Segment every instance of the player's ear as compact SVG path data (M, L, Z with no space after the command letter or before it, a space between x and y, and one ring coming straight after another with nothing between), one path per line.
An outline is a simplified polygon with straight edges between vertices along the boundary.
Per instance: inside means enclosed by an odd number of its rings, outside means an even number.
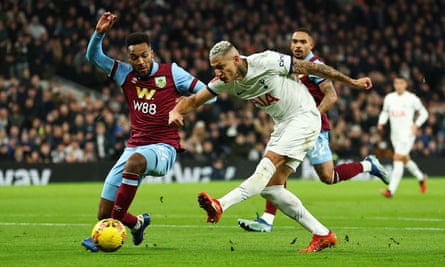
M238 64L240 61L240 55L237 54L233 56L233 60Z

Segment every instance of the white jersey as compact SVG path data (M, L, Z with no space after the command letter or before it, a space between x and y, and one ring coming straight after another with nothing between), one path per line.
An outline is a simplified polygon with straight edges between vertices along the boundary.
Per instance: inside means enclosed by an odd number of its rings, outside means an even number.
M224 92L228 93L250 102L267 113L277 122L285 121L295 116L299 113L307 111L315 111L318 113L315 102L307 89L300 80L294 77L291 72L293 62L291 56L271 51L266 51L245 57L248 66L246 75L244 79L239 81L237 80L226 83L218 79L212 80L208 85L209 89L213 91L217 94Z
M243 80L225 83L218 79L215 79L209 83L208 88L217 94L224 92L228 93L249 101L259 108L263 110L271 116L275 122L274 130L265 150L289 157L285 164L295 171L299 164L305 156L308 150L313 147L320 131L321 125L321 121L320 114L313 99L305 85L291 73L292 65L292 57L272 51L267 51L246 57L248 67L246 75Z
M395 92L390 92L384 99L383 108L379 117L378 124L386 124L389 118L391 131L391 140L413 138L412 128L411 128L414 123L419 127L428 119L428 113L418 97L410 92L406 91L401 95L399 95ZM417 111L418 115L414 122L414 117Z

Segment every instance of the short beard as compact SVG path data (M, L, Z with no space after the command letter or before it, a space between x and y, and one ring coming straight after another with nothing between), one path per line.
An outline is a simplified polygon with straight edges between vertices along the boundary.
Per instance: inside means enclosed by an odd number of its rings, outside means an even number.
M247 70L247 68L240 64L240 65L237 66L237 70L234 78L235 79L241 78L242 79L246 76Z

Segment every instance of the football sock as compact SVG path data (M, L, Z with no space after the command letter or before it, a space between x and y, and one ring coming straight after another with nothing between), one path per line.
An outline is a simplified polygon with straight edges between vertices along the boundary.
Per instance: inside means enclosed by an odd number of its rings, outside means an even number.
M352 162L350 163L346 163L338 165L334 168L334 176L332 182L332 184L338 183L338 182L351 179L352 178L358 174L362 172L363 172L364 168L361 162Z
M418 181L422 181L424 176L424 175L420 170L417 165L414 161L411 160L407 162L405 166L408 171L418 179Z
M275 215L277 211L277 209L270 201L266 200L266 204L265 211L263 212L270 214Z
M122 175L123 179L121 184L117 192L116 198L114 204L112 212L112 218L120 220L122 223L132 229L137 223L137 217L127 212L129 207L133 200L136 193L138 187L139 175L134 173L124 172Z
M388 190L393 194L395 193L400 182L402 178L404 169L403 162L401 161L394 161L393 166L393 170L392 170L390 183L388 187Z
M263 158L258 164L256 169L253 175L251 176L237 187L218 200L220 204L223 211L231 206L260 193L264 188L267 184L275 171L275 167L271 161L267 158Z
M366 160L362 161L359 163L361 164L363 169L362 172L370 172L372 168L372 165L370 161Z
M275 216L275 214L267 213L269 212L264 212L262 216L261 217L265 222L271 225L273 225L274 220Z
M263 214L261 217L262 219L268 223L268 224L273 225L273 224L277 210L277 209L270 201L266 200L266 206ZM287 181L284 185L285 189L287 185Z
M273 186L269 186L263 189L261 193L261 196L272 202L279 209L288 216L301 224L305 228L313 234L320 235L327 235L330 230L323 225L305 208L300 200L292 193L286 189L281 185L275 185Z
M261 218L267 222L267 223L272 225L277 211L277 209L270 201L266 200L266 207L264 212Z
M131 230L132 232L136 231L142 226L144 222L143 220L139 220L138 217L136 217L137 219L136 223Z

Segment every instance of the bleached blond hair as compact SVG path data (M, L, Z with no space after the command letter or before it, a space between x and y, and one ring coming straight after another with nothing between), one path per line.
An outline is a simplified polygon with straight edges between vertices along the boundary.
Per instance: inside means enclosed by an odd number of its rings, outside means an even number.
M221 41L217 43L216 43L211 49L209 53L209 59L212 60L213 58L226 55L234 46L228 41Z

